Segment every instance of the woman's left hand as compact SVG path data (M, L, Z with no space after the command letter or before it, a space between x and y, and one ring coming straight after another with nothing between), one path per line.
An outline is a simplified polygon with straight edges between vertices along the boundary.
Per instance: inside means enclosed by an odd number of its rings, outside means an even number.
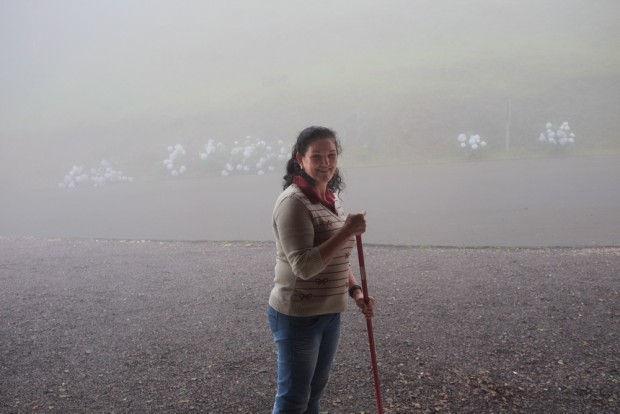
M374 297L370 296L369 296L367 304L365 301L362 295L355 300L355 301L357 305L368 320L374 316L375 302L376 304Z

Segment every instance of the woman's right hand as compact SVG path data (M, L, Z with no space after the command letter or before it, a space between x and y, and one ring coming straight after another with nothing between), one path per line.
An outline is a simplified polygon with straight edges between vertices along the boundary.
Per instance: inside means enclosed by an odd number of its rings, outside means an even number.
M349 214L346 219L343 227L349 234L355 236L363 234L366 231L365 210L360 213Z
M366 231L365 211L360 212L362 213L349 214L346 218L344 223L340 229L336 232L327 240L320 244L318 248L320 254L324 265L328 265L336 255L341 253L342 247L349 241L351 236L355 236L360 235Z

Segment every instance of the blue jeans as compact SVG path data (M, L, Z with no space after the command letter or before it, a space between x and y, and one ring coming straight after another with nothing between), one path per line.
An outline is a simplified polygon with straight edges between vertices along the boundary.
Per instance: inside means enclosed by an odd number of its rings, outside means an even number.
M268 316L270 325L278 351L278 387L274 405L273 414L318 414L321 397L326 387L340 337L340 313L306 317L287 316L269 307Z

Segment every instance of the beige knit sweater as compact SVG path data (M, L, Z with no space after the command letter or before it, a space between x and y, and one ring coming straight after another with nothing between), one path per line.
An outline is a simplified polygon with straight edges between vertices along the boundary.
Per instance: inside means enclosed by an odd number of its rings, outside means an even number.
M273 230L275 238L277 254L276 259L274 285L269 298L269 305L279 312L292 316L308 316L342 312L345 308L348 295L348 277L350 270L349 256L356 239L352 236L328 266L324 265L317 246L331 237L331 235L343 226L346 216L340 206L339 200L335 200L337 215L321 204L311 202L296 185L292 184L280 194L275 204L273 215Z

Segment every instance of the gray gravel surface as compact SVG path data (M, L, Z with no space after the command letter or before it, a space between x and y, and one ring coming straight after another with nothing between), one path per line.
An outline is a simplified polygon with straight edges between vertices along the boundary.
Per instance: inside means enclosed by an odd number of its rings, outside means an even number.
M0 238L0 413L269 413L275 391L276 355L266 318L266 303L271 285L275 253L273 243L182 242L16 238ZM620 248L563 249L478 249L372 246L365 246L370 291L379 301L378 313L373 322L385 409L391 413L437 412L456 413L613 413L619 411L620 354L618 350L620 305ZM365 321L352 305L344 314L342 343L322 411L329 413L373 413L376 409Z

